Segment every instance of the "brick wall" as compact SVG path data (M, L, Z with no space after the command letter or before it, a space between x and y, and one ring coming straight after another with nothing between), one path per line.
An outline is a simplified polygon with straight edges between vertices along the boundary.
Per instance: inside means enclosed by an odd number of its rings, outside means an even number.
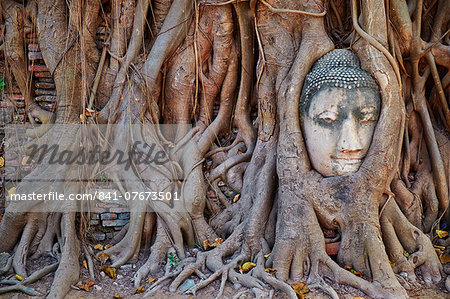
M5 151L3 141L4 135L3 124L9 124L16 123L18 124L30 122L25 113L25 105L24 98L13 80L6 80L7 85L1 95L0 100L0 143L0 157L5 159L5 165L0 168L0 215L4 213L5 199L8 192L17 182L12 181L4 182L7 174L9 179L11 174L21 172L21 175L29 173L32 169L31 165L23 165L21 156L16 154L12 151L7 151L8 155L5 157ZM53 112L56 108L56 93L55 86L52 76L44 62L35 33L30 33L26 35L27 50L27 54L29 62L28 70L32 76L34 83L34 101L44 109ZM100 241L112 238L120 230L129 222L130 215L129 211L124 202L120 203L113 203L97 202L93 210L92 220L90 221L91 229L95 238ZM96 36L97 47L101 49L108 34L106 27L100 26ZM10 76L6 79L12 79L12 75L5 74L4 60L0 60L0 76ZM115 189L111 192L118 192Z

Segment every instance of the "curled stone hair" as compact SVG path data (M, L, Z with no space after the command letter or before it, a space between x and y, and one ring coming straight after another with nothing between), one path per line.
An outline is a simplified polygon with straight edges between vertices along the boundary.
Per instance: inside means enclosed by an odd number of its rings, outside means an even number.
M349 89L364 87L374 89L378 91L378 85L372 76L367 72L361 69L359 59L352 51L345 49L335 49L322 57L316 62L309 73L307 74L300 99L300 107L304 108L311 98L323 87L331 87Z

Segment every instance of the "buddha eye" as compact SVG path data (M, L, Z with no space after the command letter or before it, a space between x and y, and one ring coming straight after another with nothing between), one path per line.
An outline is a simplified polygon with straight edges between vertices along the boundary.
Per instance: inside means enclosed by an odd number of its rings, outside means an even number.
M363 114L360 120L361 123L366 123L375 122L376 120L376 116L372 113L366 113L364 114Z
M318 119L322 122L323 122L327 124L331 124L335 122L337 120L338 116L336 113L327 111L322 113L318 116Z

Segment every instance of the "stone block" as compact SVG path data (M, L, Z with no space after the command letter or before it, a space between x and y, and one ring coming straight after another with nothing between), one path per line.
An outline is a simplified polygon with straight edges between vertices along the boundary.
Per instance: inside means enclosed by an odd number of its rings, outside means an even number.
M108 227L115 227L122 226L126 225L129 221L130 220L103 220L102 223L103 226Z
M101 220L112 220L117 219L117 214L113 213L104 213L100 215Z

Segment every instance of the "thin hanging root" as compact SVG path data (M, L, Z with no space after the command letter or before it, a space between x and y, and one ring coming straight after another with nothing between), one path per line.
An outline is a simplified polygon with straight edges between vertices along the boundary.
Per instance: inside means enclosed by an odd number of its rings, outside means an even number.
M35 282L39 280L39 279L52 272L56 271L57 267L58 269L59 262L58 262L51 265L47 266L42 269L35 272L23 281L17 283L14 281L15 284L7 287L1 288L0 289L0 294L3 294L8 292L19 291L31 296L41 296L43 295L33 289L25 286L27 285L25 284L30 284Z
M374 38L368 34L359 26L357 14L357 5L356 0L352 0L352 16L353 24L354 28L359 35L371 45L384 54L390 63L395 73L398 82L400 93L401 95L402 87L402 82L399 68L397 64L395 59L383 45Z

